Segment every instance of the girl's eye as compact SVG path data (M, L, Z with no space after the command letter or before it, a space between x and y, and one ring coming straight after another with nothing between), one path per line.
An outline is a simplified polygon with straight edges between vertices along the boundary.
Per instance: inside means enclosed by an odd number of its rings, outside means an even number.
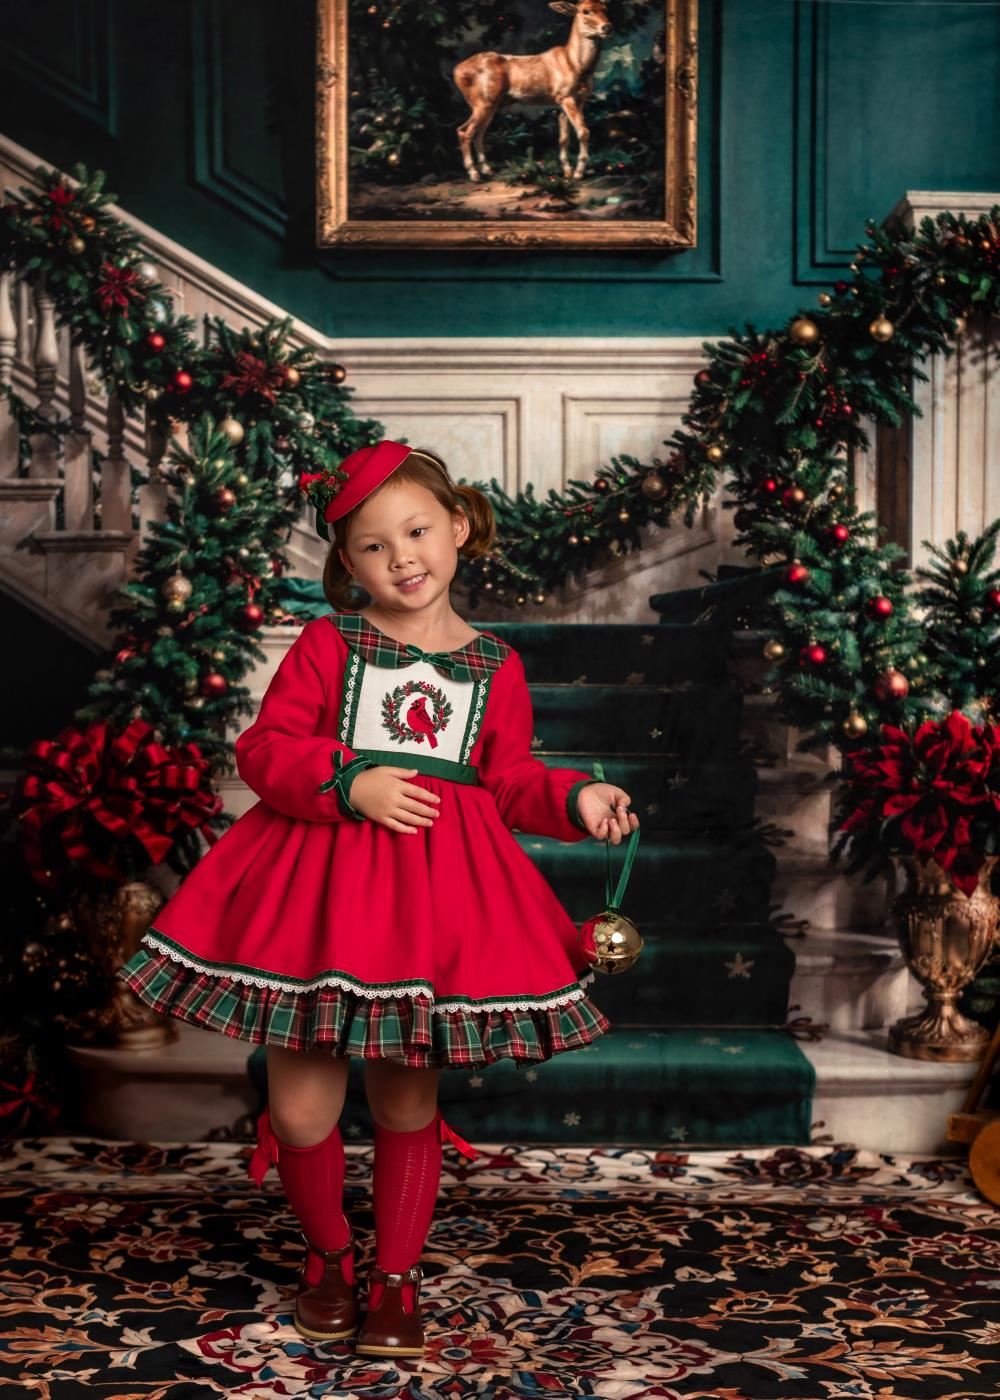
M416 532L424 532L430 527L414 527L410 531L411 535ZM368 546L366 546L363 552L367 552L373 548L377 547L376 541Z

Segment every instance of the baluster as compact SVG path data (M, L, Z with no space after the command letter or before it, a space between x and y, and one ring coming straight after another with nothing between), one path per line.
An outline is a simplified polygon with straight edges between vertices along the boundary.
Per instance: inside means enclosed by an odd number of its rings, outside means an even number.
M150 522L166 520L167 486L160 473L160 466L167 447L168 436L162 425L147 407L145 422L145 447L147 463L147 479L138 489L139 521L139 538L144 539Z
M35 321L31 287L27 279L22 277L18 279L15 285L15 294L18 306L16 317L18 342L16 356L17 360L23 363L29 362L31 357L31 337Z
M34 300L36 320L33 364L37 399L35 410L42 420L54 420L57 416L54 400L56 391L58 352L53 299L48 292L44 275L39 275L34 288ZM30 452L29 473L31 477L58 478L59 442L55 435L42 430L29 435Z
M0 278L0 386L12 385L14 363L17 341L17 326L12 299L15 288L15 280L13 272L6 272ZM16 477L19 469L19 439L17 422L5 393L0 395L0 478Z
M86 429L86 369L85 354L83 345L71 338L69 344L68 377L70 415L72 426L64 441L64 529L69 530L90 530L94 529L92 467L92 444L90 432Z
M106 530L132 531L132 521L130 467L124 453L124 415L120 397L113 391L108 399L107 430L107 454L102 462L101 481L101 529Z

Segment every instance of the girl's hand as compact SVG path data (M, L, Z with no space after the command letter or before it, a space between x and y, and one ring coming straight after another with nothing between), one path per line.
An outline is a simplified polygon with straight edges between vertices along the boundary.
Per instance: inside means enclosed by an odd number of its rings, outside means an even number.
M419 826L430 826L439 813L440 796L404 779L420 770L386 765L380 765L361 770L353 779L350 789L350 804L366 816L393 830L416 834Z
M577 809L588 831L597 841L611 840L612 844L617 844L639 826L638 816L626 811L631 799L625 791L612 784L596 782L583 787L578 794Z

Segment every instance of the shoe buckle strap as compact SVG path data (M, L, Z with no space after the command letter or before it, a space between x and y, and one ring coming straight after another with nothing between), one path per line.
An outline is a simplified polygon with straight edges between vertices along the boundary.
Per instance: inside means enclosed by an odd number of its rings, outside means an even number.
M400 1285L404 1282L418 1283L423 1279L422 1271L419 1265L415 1264L405 1271L399 1272L389 1272L373 1264L370 1269L371 1278L375 1281Z
M309 1249L325 1262L336 1260L341 1258L354 1249L353 1231L346 1243L342 1246L325 1250L316 1246L311 1242L304 1231L301 1231L302 1238Z

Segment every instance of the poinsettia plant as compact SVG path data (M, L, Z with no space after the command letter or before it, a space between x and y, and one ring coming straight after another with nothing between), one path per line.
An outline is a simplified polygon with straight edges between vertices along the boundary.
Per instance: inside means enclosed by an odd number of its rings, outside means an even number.
M975 726L963 712L954 709L944 720L924 720L912 733L898 726L883 723L880 730L881 741L846 754L835 819L838 835L831 852L834 859L849 847L852 873L868 860L870 878L890 855L912 856L922 863L932 859L968 897L976 888L985 858L1000 851L1000 727L990 723Z

